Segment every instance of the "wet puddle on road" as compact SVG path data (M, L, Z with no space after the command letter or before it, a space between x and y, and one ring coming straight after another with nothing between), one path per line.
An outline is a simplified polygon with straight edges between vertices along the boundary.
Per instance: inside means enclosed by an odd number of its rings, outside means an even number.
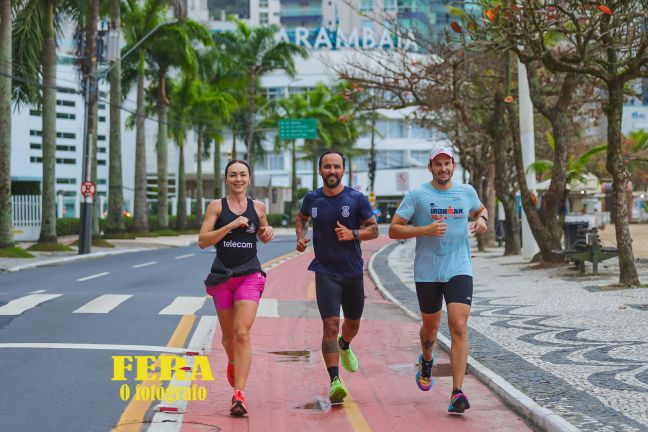
M277 362L298 362L302 361L309 362L310 358L311 351L278 351L276 352L270 352L270 354L274 354L280 356Z
M302 405L296 406L295 409L313 410L316 411L325 412L333 408L340 407L344 404L342 403L337 403L333 404L326 398L321 397L317 397L315 401L309 402Z

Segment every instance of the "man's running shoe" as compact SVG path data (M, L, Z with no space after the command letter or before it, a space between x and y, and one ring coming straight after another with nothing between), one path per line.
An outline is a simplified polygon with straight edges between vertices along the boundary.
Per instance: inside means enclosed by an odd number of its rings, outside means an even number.
M354 372L358 370L359 366L358 360L356 356L350 347L347 350L340 349L340 359L341 363L345 370L350 372ZM341 335L338 335L338 346L341 338Z
M340 381L339 377L335 377L331 384L329 395L329 399L331 403L342 403L344 399L347 395L347 392L344 386Z
M423 358L423 354L421 353L418 360L419 368L416 374L416 379L417 385L421 391L429 391L434 384L434 379L431 375L431 369L434 363L434 354L431 361L425 361Z
M467 397L461 389L454 389L451 395L450 402L448 409L448 412L461 413L470 408L470 405Z
M227 370L227 378L230 385L230 386L234 387L234 380L235 376L234 369L234 364L229 362L228 361Z
M232 398L232 406L229 413L233 416L242 416L248 413L247 404L246 406L245 397L243 391L239 390L235 390L235 392Z

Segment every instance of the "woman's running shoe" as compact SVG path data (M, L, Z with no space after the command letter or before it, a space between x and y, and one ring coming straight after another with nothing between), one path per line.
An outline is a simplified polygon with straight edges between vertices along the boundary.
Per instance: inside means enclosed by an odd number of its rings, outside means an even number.
M232 398L232 406L229 413L233 416L242 416L248 413L248 409L245 401L245 397L243 391L239 390L235 390L234 394Z

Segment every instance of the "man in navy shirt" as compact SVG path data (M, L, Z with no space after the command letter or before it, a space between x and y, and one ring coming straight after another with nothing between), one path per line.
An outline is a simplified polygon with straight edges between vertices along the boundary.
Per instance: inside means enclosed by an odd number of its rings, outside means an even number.
M341 403L348 393L339 378L338 366L340 359L346 371L355 372L358 368L358 360L349 345L358 332L364 305L363 262L359 240L369 240L378 237L378 228L369 202L364 194L341 184L345 169L345 157L339 152L331 150L321 154L319 161L319 167L324 186L307 194L304 198L296 223L297 251L304 252L310 239L306 238L309 220L313 220L313 241L315 256L308 269L315 272L317 302L323 324L322 352L331 382L329 398L332 403ZM340 305L344 313L344 322L339 336L340 318Z

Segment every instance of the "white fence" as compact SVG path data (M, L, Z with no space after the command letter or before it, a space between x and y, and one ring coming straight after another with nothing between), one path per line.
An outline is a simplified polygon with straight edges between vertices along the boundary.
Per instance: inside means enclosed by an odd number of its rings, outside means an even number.
M41 219L41 195L22 195L20 196L12 196L12 215L14 240L21 241L34 241L38 239L40 233Z

